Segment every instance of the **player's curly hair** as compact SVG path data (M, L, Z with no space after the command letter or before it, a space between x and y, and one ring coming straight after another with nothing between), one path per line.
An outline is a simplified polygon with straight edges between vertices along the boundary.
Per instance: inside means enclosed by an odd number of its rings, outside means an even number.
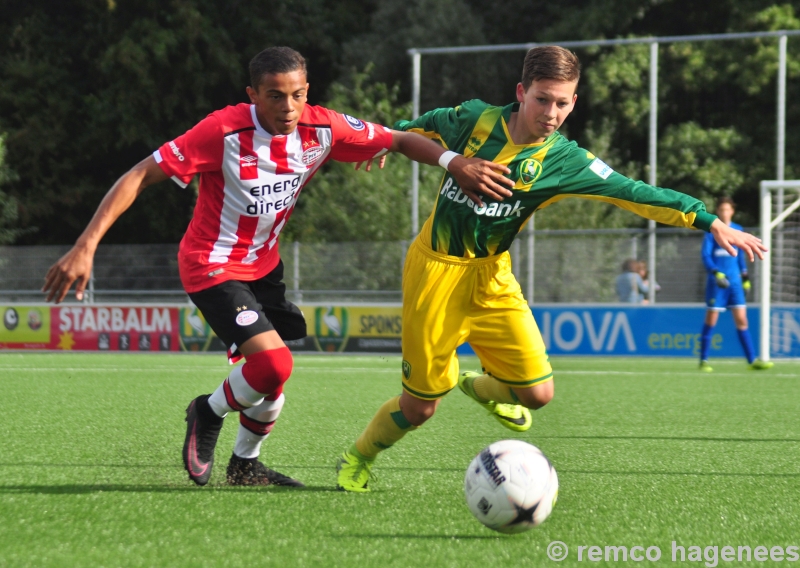
M581 67L579 59L572 51L558 46L544 46L532 48L528 51L524 61L521 83L524 89L528 89L534 80L543 80L548 79L571 82L576 82L580 79Z
M288 47L282 46L277 46L264 49L251 59L249 64L249 68L251 87L257 90L265 75L288 73L298 70L300 70L307 74L306 62L303 56L296 51Z

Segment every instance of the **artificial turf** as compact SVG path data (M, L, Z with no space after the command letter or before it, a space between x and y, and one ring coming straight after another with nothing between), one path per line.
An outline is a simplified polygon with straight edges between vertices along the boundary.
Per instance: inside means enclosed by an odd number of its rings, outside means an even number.
M507 431L457 390L445 398L435 418L379 457L370 495L335 492L334 459L352 442L382 402L399 392L399 356L297 356L284 411L261 455L269 466L305 481L307 488L237 488L224 486L224 472L236 432L236 416L229 418L217 448L217 464L210 485L200 489L189 482L181 464L185 407L194 396L214 389L229 370L223 355L5 354L0 355L0 566L272 566L419 567L627 565L635 562L577 560L578 546L659 546L662 558L646 565L712 566L712 560L672 562L672 541L689 551L689 546L800 546L800 362L778 362L771 372L750 372L741 360L714 361L715 373L699 374L694 360L638 358L553 358L557 395L550 405L534 413L534 427L523 435ZM552 515L542 526L518 536L500 535L483 527L471 516L462 498L463 473L471 458L492 441L516 437L536 445L550 458L559 473L560 497ZM569 545L570 556L558 565L547 558L547 545L556 539ZM719 558L718 566L796 565L800 562L726 562ZM461 368L475 368L477 361L465 358Z

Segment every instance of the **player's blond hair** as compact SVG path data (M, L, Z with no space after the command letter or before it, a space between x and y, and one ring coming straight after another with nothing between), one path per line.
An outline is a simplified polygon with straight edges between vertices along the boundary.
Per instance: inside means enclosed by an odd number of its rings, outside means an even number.
M548 79L569 82L576 82L580 79L581 66L578 57L571 51L558 46L544 46L530 49L525 56L521 82L523 87L526 91L534 80L544 80Z

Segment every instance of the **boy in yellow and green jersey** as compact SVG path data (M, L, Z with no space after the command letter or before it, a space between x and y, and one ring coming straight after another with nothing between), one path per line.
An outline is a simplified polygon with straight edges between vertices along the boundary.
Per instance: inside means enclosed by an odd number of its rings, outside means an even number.
M531 410L545 406L553 397L553 375L542 337L512 271L508 250L514 238L534 212L571 196L607 202L661 223L710 231L722 247L735 255L732 246L738 246L750 256L762 256L763 247L756 237L730 228L708 212L701 201L670 189L660 188L622 176L590 152L556 132L574 107L581 65L573 52L554 46L534 48L526 55L521 82L516 87L517 102L500 108L475 99L457 107L432 110L414 121L399 121L394 129L420 133L441 143L448 150L439 162L446 167L448 156L479 157L494 162L513 183L511 194L501 201L475 203L464 194L449 172L443 177L434 209L408 252L403 274L402 369L402 394L385 402L352 447L337 460L338 489L365 493L375 457L432 416L441 398L457 385L507 428L521 433L531 427ZM468 340L481 361L484 373L459 373L455 348Z

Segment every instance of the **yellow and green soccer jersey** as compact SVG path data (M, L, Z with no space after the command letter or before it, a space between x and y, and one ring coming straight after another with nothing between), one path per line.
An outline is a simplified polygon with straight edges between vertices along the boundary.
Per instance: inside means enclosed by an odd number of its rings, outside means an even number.
M670 189L655 187L619 174L594 155L556 132L539 144L514 145L508 130L508 121L519 105L515 103L504 107L492 106L479 100L471 100L457 107L432 110L413 121L398 121L394 129L419 133L438 141L447 149L507 166L511 171L510 178L514 180L513 195L500 202L485 200L482 207L475 206L461 191L452 175L445 173L434 209L418 237L435 252L463 258L478 258L497 255L509 249L515 236L534 212L564 198L579 197L608 202L642 216L665 224L708 230L716 216L708 213L701 201Z

